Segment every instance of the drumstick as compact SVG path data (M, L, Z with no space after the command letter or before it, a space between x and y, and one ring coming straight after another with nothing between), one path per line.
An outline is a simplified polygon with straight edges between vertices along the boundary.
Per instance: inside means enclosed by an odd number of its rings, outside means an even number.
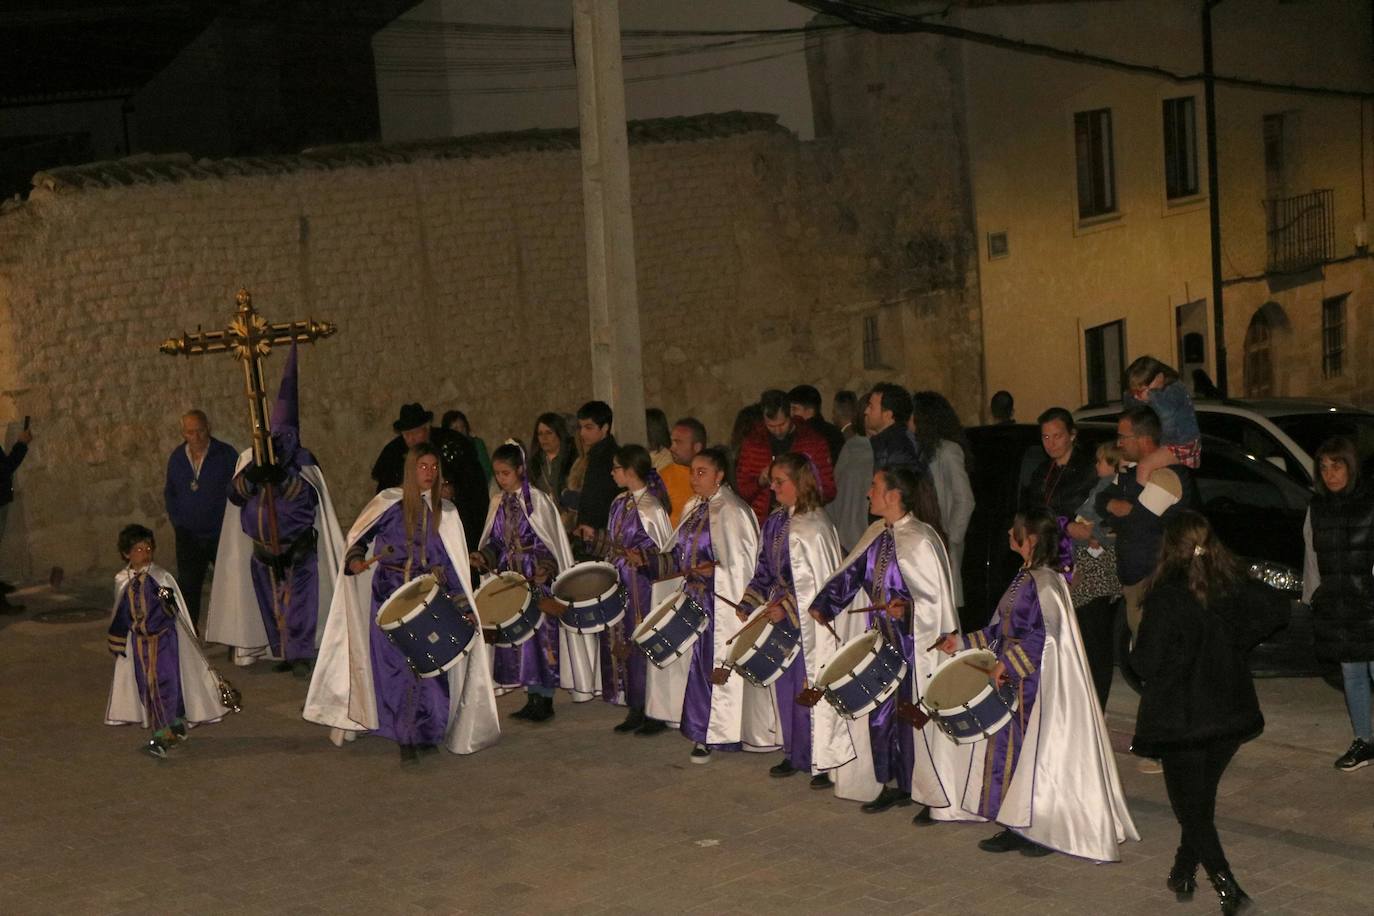
M507 581L506 584L493 588L489 594L493 596L499 594L517 587L527 586L527 581L522 578L519 580L512 579Z
M929 652L934 651L940 647L944 642L948 638L955 635L953 632L948 634L943 634L924 651Z
M864 607L849 609L846 613L854 614L885 610L887 607L886 603L879 605L872 605Z
M979 665L975 664L967 659L960 659L961 663L978 671L990 677L993 674L994 668L986 668Z
M371 558L365 561L363 567L364 571L385 558L390 556L394 551L393 545L386 545L381 553L375 555Z

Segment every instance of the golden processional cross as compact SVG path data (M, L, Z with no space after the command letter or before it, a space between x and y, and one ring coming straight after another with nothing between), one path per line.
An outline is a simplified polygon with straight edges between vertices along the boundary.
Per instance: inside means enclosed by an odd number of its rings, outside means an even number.
M180 354L190 356L229 351L242 363L245 380L245 394L250 404L250 417L253 428L253 446L255 465L276 464L270 433L270 416L264 381L263 362L274 346L295 342L310 343L335 333L337 329L332 323L310 319L272 323L254 310L250 293L241 288L236 295L237 310L226 329L206 332L184 333L179 337L169 338L160 345L161 352L174 356Z

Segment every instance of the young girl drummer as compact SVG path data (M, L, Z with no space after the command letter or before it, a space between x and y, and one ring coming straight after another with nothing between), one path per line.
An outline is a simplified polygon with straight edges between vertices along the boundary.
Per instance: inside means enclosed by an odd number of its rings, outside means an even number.
M493 473L500 490L492 499L478 550L471 555L471 564L477 573L514 571L533 583L539 598L550 598L549 586L558 573L572 565L571 549L554 504L546 494L530 486L525 470L525 454L520 445L511 440L496 449L491 457ZM534 636L518 646L495 649L495 681L499 688L526 687L527 703L512 717L540 722L553 718L553 693L560 684L559 622L551 617L544 620Z
M648 451L638 444L621 446L612 458L612 476L616 485L625 489L611 505L607 530L596 532L580 527L589 552L614 564L625 592L625 613L620 622L601 633L600 656L604 700L629 707L627 717L614 730L621 733L634 731L649 735L664 730L663 722L646 717L645 710L649 663L646 657L632 646L629 639L641 622L674 590L671 582L655 583L653 577L657 554L672 547L673 530L669 520L670 502L664 483L654 468Z

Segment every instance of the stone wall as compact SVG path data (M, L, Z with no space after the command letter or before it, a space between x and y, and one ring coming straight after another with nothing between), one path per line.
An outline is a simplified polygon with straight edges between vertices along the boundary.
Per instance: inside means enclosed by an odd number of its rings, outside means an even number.
M222 439L247 444L240 368L227 355L172 359L157 352L160 340L183 329L220 328L232 312L235 289L249 287L259 310L274 320L309 316L337 323L339 334L301 352L303 439L321 458L345 526L371 494L368 471L401 402L419 399L436 412L461 406L491 446L510 434L526 438L538 411L576 409L590 386L580 174L575 132L530 132L416 144L333 148L288 157L192 162L187 156L126 160L40 174L29 200L0 214L0 422L33 414L36 437L0 553L0 576L31 576L57 564L78 575L109 571L117 562L112 542L119 526L135 519L155 524L169 562L172 546L160 498L164 469L182 411L203 406ZM863 370L860 314L891 297L892 266L881 255L896 245L881 193L854 194L867 176L841 142L803 145L766 115L733 114L632 124L631 156L647 399L671 415L696 414L723 440L737 408L766 387L814 382L827 394L890 376L908 384L945 386L979 361L966 335L945 361L927 360L919 369ZM925 323L968 324L962 291L947 321L943 299L927 302ZM963 385L959 400L968 411L982 399L975 385ZM281 358L272 358L268 384L275 389Z

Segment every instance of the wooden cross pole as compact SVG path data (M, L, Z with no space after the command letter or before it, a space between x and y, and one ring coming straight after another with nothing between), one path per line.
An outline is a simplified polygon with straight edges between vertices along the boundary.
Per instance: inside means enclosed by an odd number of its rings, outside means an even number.
M263 373L263 360L275 346L294 342L309 343L336 333L337 329L332 323L310 319L273 323L254 310L250 293L241 288L236 295L237 310L224 330L188 332L165 340L159 348L164 354L192 356L229 351L242 363L253 431L254 463L260 466L276 463L270 433L270 415Z

